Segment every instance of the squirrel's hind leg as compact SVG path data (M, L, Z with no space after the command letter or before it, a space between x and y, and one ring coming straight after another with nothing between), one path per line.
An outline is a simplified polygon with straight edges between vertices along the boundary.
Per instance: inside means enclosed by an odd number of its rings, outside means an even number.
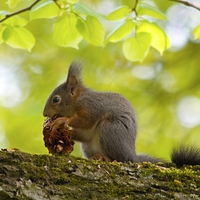
M135 152L135 143L136 131L134 134L134 127L132 126L127 126L118 118L116 119L105 119L101 121L98 125L96 130L99 134L100 145L104 152L106 157L111 158L109 159L114 160L122 162L126 162L130 161L132 162L136 162L137 158ZM133 122L129 122L127 123L131 123Z

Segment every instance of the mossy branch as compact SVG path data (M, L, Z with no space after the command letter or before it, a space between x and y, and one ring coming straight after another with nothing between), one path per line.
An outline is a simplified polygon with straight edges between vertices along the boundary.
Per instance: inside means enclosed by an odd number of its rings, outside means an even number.
M122 163L114 162L110 163L67 156L35 155L25 153L18 151L9 151L5 150L0 152L0 199L58 199L62 200L67 199L83 199L81 200L90 199L138 199L142 200L165 199L200 199L200 166L187 166L177 169L174 164L168 163L155 165L148 163Z

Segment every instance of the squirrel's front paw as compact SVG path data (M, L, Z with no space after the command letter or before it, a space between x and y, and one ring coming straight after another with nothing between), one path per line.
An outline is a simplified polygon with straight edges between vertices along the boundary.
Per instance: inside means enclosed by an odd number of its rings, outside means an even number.
M60 131L58 130L64 128L69 130L70 131L74 129L68 125L69 121L68 123L68 118L64 117L58 117L60 118L56 118L53 122L51 126L53 132L57 130Z

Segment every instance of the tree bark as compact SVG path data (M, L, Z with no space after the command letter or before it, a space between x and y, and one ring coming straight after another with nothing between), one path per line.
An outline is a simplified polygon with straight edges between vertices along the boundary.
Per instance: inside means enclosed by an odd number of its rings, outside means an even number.
M82 200L87 199L100 199L104 200L109 199L146 199L144 200L153 199L200 199L200 166L185 166L179 169L172 163L160 163L156 165L149 163L122 163L114 162L110 163L93 160L88 160L65 155L34 155L18 151L1 150L0 153L0 200L16 199L41 200L49 200L78 199Z

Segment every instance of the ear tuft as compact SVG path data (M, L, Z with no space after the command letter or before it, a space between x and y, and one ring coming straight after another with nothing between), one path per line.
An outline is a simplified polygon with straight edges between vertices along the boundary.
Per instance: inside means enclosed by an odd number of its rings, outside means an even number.
M70 75L75 75L79 81L80 79L81 81L81 74L82 68L81 63L79 63L75 61L73 61L70 66L68 72L68 79Z
M72 62L72 64L70 66L68 73L67 81L66 82L67 88L71 95L74 95L75 91L77 87L78 86L82 84L81 75L81 68L82 70L80 63L74 62Z

